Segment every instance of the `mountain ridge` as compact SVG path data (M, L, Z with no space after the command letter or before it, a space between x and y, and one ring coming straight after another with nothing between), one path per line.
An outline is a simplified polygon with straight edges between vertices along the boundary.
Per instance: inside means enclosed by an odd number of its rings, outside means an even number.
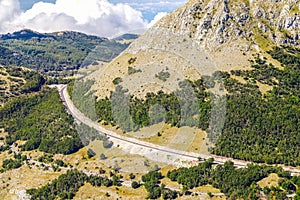
M118 41L96 36L92 36L77 32L71 31L65 31L50 33L39 33L28 29L24 29L16 32L0 35L0 64L4 66L20 66L34 69L40 73L55 77L73 76L80 68L85 67L89 65L98 63L98 61L105 62L109 62L127 48L130 42L124 44ZM96 56L98 57L91 61L91 56Z

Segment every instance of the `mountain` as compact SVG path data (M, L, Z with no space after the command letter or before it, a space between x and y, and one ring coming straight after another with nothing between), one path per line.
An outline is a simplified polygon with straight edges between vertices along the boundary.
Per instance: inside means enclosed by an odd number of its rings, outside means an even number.
M12 33L4 34L0 36L1 41L2 40L17 39L22 40L26 40L34 38L50 38L55 39L55 37L52 37L46 34L44 34L38 33L28 29L26 29L24 30L19 31Z
M166 66L177 73L183 74L185 78L193 80L197 79L200 74L211 74L217 70L229 71L233 69L249 69L252 64L248 61L254 58L253 54L260 53L265 56L265 52L279 45L299 45L300 21L298 14L299 6L298 1L262 1L256 0L250 1L240 0L236 1L218 0L204 1L190 0L186 5L169 14L137 39L133 43L125 52L111 63L106 75L99 83L103 89L100 89L97 95L103 97L108 96L109 92L105 90L109 87L111 91L114 86L110 81L117 77L121 77L128 73L128 59L135 58L135 63L130 66L138 69L145 68L149 69L155 66L160 72ZM278 63L268 56L269 61L277 65ZM150 88L156 91L161 89L154 86ZM148 90L143 87L144 92L140 91L145 95ZM129 90L136 90L137 88L130 87ZM130 85L125 80L123 85ZM147 76L151 76L151 71ZM156 74L152 74L152 78Z
M125 132L135 131L148 126L161 122L180 128L185 126L196 127L204 131L209 139L205 144L214 143L207 148L214 154L257 162L263 162L271 164L277 163L295 166L300 166L300 132L299 127L300 107L298 103L300 96L299 84L300 76L300 43L299 36L300 30L299 1L295 0L268 1L256 0L247 1L243 0L232 1L224 0L215 0L205 1L191 0L183 6L163 18L132 43L123 53L112 61L106 68L100 69L103 75L97 79L93 88L97 97L96 110L99 120L107 124L116 125ZM152 140L159 140L159 137Z
M106 38L102 38L95 36L91 36L81 33L68 31L52 33L39 33L29 30L23 30L9 34L0 35L0 64L4 66L19 66L34 69L40 73L52 76L72 76L78 69L86 66L92 64L90 61L90 53L93 52L92 56L97 55L97 60L93 61L95 65L98 61L108 62L120 54L123 50L127 48L129 44L122 44L114 40L110 40Z
M130 40L134 40L138 38L138 35L136 34L124 34L115 38L113 39L117 41Z

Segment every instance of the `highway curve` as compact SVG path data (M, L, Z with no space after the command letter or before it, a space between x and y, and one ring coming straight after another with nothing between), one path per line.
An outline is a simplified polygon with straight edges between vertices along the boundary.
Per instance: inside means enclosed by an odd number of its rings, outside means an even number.
M155 144L143 141L133 138L123 136L111 131L104 128L87 117L81 112L77 109L71 100L69 95L67 91L67 85L55 85L58 89L63 102L65 105L67 110L76 120L89 126L90 127L94 128L98 131L107 136L116 144L120 146L126 144L132 147L139 148L138 152L147 151L151 152L156 151L157 155L174 156L182 160L193 161L198 161L198 158L206 159L213 158L216 164L222 164L228 161L232 161L236 167L245 167L252 162L229 158L220 156L199 154L193 152L189 152L173 149L163 146L155 145ZM284 170L289 171L294 175L300 175L300 170L294 167L286 166L281 166Z

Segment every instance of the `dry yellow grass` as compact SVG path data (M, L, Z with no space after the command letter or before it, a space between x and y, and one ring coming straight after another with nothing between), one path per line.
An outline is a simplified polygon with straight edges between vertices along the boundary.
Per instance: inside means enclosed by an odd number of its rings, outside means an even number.
M200 129L188 127L183 127L179 128L175 127L171 127L170 125L164 124L164 126L158 125L159 129L156 127L155 131L161 133L161 137L156 134L148 134L154 136L147 138L142 138L144 141L159 145L166 146L176 149L181 150L199 153L208 153L207 148L205 142L206 137L206 133ZM153 125L152 127L148 127L144 129L145 133L150 132L149 129L153 129ZM130 136L134 136L135 133L130 133ZM138 133L139 136L142 133Z
M106 176L112 170L116 161L121 168L121 175L127 180L129 180L129 172L136 172L142 169L141 173L135 173L136 177L134 180L138 181L141 180L141 176L154 166L155 162L149 161L149 167L144 167L144 162L146 159L140 156L131 155L123 151L118 148L104 149L102 145L102 141L94 141L87 147L82 148L77 152L73 154L65 156L60 154L54 155L54 159L60 159L82 171L98 173L100 168L106 170ZM0 195L0 199L7 199L20 198L20 195L25 194L26 189L36 188L40 187L57 178L62 174L66 172L67 169L63 168L61 172L45 171L41 168L34 166L31 168L25 165L20 168L12 170L4 173L0 175L2 181L0 185L1 190ZM85 184L77 193L75 199L114 199L118 198L127 199L146 199L147 193L143 187L135 190L128 186L105 188L107 187L94 187L89 184ZM45 153L36 150L34 151L26 152L22 153L30 157L31 159L36 160ZM171 182L168 178L164 178L161 182L172 188L182 188L177 182ZM96 157L89 159L87 155L87 148L92 148L97 153ZM163 174L165 177L169 170L176 169L172 166L161 165ZM199 188L203 193L209 191L213 192L217 191L207 187ZM5 152L5 153L0 154L0 160L13 156ZM108 158L105 160L100 160L99 153L104 153ZM109 193L110 197L106 197L106 193ZM21 144L22 140L17 142Z
M172 127L169 125L165 124L163 128L162 127L161 132L160 130L161 136L158 136L156 133L153 137L141 139L147 142L149 142L160 145L164 146L168 145L173 138L176 133L178 132L178 128L176 127Z
M244 78L240 76L231 75L230 77L238 81L243 84L246 84L247 82L248 81L244 80Z
M0 85L3 87L4 85L7 89L8 91L12 85L16 85L14 86L20 85L16 82L11 81L10 77L11 78L22 81L24 83L26 83L26 80L23 78L18 77L9 75L6 71L5 68L0 68L0 80L3 80L7 83L3 85ZM27 71L29 70L25 68L21 68L23 69L22 70Z
M256 80L256 85L258 86L261 93L264 94L273 89L273 86L267 85L268 84L263 84L257 81ZM238 81L243 84L246 84L247 82L243 77L239 76L231 75L231 79L232 78Z
M146 159L146 158L141 156L128 153L120 149L121 148L114 147L107 149L103 148L102 141L93 141L88 146L81 149L77 152L73 154L65 156L61 155L55 155L55 158L63 160L66 163L80 170L94 172L92 173L97 173L100 168L105 169L107 173L112 170L116 168L120 168L122 175L128 176L129 173L145 173L152 169L157 163L160 167L165 165L164 164ZM96 154L96 156L92 158L88 158L87 151L90 147ZM102 154L106 155L106 159L102 160L100 158L101 153ZM148 165L144 165L146 161Z
M263 84L257 81L257 84L261 93L263 94L267 93L267 92L272 90L273 88L274 87L266 84Z
M208 154L208 151L206 143L205 145L207 136L206 132L200 129L197 129L196 132L195 136L192 142L187 150L187 151L192 152L194 152L204 154Z
M138 200L142 199L146 199L147 195L147 193L143 186L137 189L133 189L126 187L122 186L117 188L118 187L108 187L110 188L104 187L93 187L91 184L87 183L82 187L81 187L74 198L74 200L83 200L81 199L90 200L99 200L106 199L104 200L112 199L114 200L120 198L118 199ZM105 195L108 194L110 195Z
M180 196L176 199L181 200L195 200L193 199L198 200L226 200L226 196L217 196L209 197L208 194L198 195L194 195L194 194L192 195L184 196Z
M122 130L121 129L116 127L117 126L108 125L104 125L103 121L99 124L101 124L101 126L108 130L110 130L121 135L124 134Z
M134 132L130 132L126 133L126 135L131 137L138 138L150 138L156 135L157 135L158 132L162 132L165 128L165 123L161 123L153 125L152 125L148 127L144 127L139 130Z
M262 56L266 58L267 58L268 62L272 64L277 68L281 70L285 69L284 68L281 63L277 60L274 59L270 54L263 52L262 51Z
M13 154L8 154L6 150L4 153L3 151L0 155L0 163L1 165L0 166L2 167L2 164L3 160L13 158Z
M4 97L8 98L16 95L14 93L16 89L12 89L14 88L18 88L22 85L26 83L25 79L23 78L18 77L14 76L11 76L7 73L5 68L0 65L0 79L1 83L0 88L1 95L4 95ZM3 106L5 101L3 103L2 99L0 102L0 107L2 107ZM27 70L29 69L22 68L22 70ZM2 97L0 98L3 99Z
M193 189L190 191L195 192L197 192L210 193L208 192L213 193L218 193L222 192L218 189L217 189L210 185L204 185L206 186L201 186Z
M267 177L258 182L258 184L261 188L274 186L278 186L280 179L277 174L271 173L273 174L271 174Z
M131 137L140 139L144 141L163 146L167 146L175 149L193 152L199 153L208 154L206 142L207 137L206 132L194 127L183 127L179 128L175 127L171 127L170 125L163 123L158 124L143 128L138 131L134 132L123 133L120 129L115 129L117 128L110 125L104 126L106 129L111 130L121 135L125 135ZM158 131L162 135L158 137Z
M166 166L162 168L161 167L161 172L163 176L166 176L168 171L170 171L176 169L176 167L169 165Z
M8 171L4 172L5 173L0 174L0 199L13 199L14 197L18 197L17 193L23 190L40 187L55 179L65 171L58 172L46 171L39 169L35 167L30 168L26 165L23 165L21 168Z
M196 137L196 133L198 132L196 128L186 127L182 127L176 130L178 131L175 132L173 137L168 146L169 147L180 150L185 151L187 151L193 142L193 141ZM200 136L201 138L204 136Z

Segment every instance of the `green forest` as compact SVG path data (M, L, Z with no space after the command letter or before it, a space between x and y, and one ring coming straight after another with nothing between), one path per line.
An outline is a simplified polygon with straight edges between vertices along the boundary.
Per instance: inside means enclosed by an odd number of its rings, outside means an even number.
M104 121L104 123L117 124L125 133L134 130L138 130L139 128L159 123L163 121L177 127L184 126L196 126L207 130L209 123L209 117L211 101L211 96L204 90L206 82L200 79L196 82L184 81L180 83L180 89L174 92L167 94L161 91L156 94L152 93L148 93L145 99L139 99L135 97L127 95L125 90L119 85L116 86L115 92L113 92L110 99L108 98L102 99L96 102L96 113L99 121ZM191 90L197 95L197 101L195 102L191 99L188 98ZM186 112L182 112L184 107Z
M0 65L7 66L21 66L33 69L42 74L46 74L52 77L57 77L72 76L80 68L92 64L98 64L94 61L101 61L108 62L114 58L127 48L129 44L122 44L117 41L95 36L89 36L83 33L71 32L62 32L47 34L38 33L30 30L24 30L14 33L0 36Z
M51 82L61 83L65 81L70 83L70 80L64 79L53 79L28 69L19 67L7 67L1 66L0 71L4 78L8 77L17 81L10 83L4 94L0 99L2 103L0 110L0 128L4 128L5 132L9 132L6 138L0 138L5 141L5 145L0 146L0 152L10 151L10 146L18 140L23 140L27 142L24 145L20 146L22 151L28 151L38 149L43 152L55 154L55 153L68 154L76 152L82 147L88 145L91 141L98 140L102 140L105 147L110 148L113 143L109 141L107 137L98 133L95 129L89 127L84 124L75 124L72 116L68 114L56 88L52 90L45 85ZM19 160L7 160L7 166L19 166L19 164L14 165L14 163L19 163ZM16 85L16 87L11 87Z
M55 180L40 188L27 190L27 193L31 195L31 199L34 200L38 199L42 200L46 200L65 199L73 199L76 193L79 189L81 187L87 182L94 186L98 187L103 186L109 187L115 185L119 185L119 180L116 175L111 179L105 176L101 177L102 176L89 175L89 176L84 173L77 170L69 170L67 173L62 175Z
M22 149L27 151L37 149L49 153L56 153L69 154L75 152L83 146L79 136L77 133L72 116L67 113L56 89L43 89L43 91L32 95L16 98L5 104L3 108L0 109L0 126L4 128L9 133L6 139L7 144L11 145L13 143L18 140L23 140L27 141L22 147Z
M273 57L281 62L284 66L283 70L276 68L272 65L267 63L265 60L257 59L253 66L255 70L249 71L235 71L231 74L239 75L249 82L246 85L229 78L228 73L224 79L225 87L230 93L227 97L227 114L224 128L221 136L218 141L213 153L220 155L258 162L264 162L269 164L280 163L293 166L300 166L300 106L299 102L300 94L300 70L299 65L300 53L300 49L277 48L273 51L269 52ZM262 94L254 84L256 81L273 86L273 89L265 94Z
M188 168L181 168L174 170L168 172L167 177L172 181L180 183L186 191L195 187L201 186L209 184L216 188L220 189L229 199L259 199L263 194L267 196L268 199L287 199L287 194L297 193L294 199L300 199L300 194L299 185L300 177L298 176L292 177L289 172L284 171L279 167L275 167L264 165L249 165L245 168L241 168L239 169L235 167L232 162L227 162L222 165L213 166L213 159L210 159L194 167ZM279 186L275 187L274 186L270 187L260 188L257 182L270 175L272 173L276 173L281 179Z

